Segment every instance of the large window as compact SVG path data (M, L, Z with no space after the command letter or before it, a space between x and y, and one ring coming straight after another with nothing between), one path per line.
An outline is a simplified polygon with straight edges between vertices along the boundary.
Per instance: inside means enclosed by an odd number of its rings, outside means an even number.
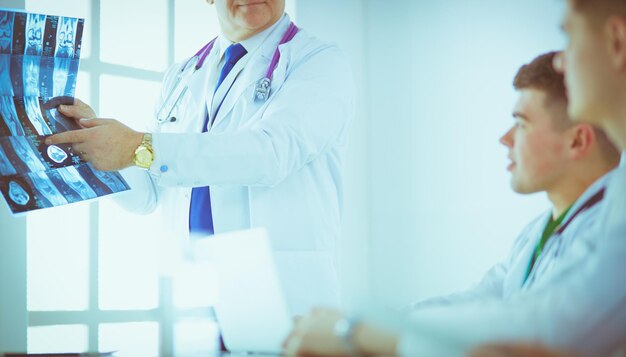
M212 350L217 347L217 328L209 308L214 294L210 289L211 274L201 265L178 261L168 253L176 237L162 237L159 226L161 212L143 216L126 213L110 199L73 205L32 213L27 218L28 352L74 352L119 350L121 356L189 354ZM60 0L50 1L26 0L26 11L86 18L76 96L91 105L100 116L118 119L136 130L143 130L153 118L154 102L159 92L161 79L168 66L192 54L219 31L213 8L201 0ZM288 1L288 11L293 10L293 1Z

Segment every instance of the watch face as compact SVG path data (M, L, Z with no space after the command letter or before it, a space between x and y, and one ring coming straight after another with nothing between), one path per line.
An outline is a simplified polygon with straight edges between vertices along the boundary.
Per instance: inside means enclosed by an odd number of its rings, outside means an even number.
M153 157L151 152L147 149L142 147L137 151L136 156L136 161L138 165L143 166L150 166L152 162Z

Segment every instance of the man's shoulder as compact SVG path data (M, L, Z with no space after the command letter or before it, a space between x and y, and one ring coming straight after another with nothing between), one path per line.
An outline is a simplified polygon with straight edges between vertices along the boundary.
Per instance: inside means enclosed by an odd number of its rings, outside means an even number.
M322 54L339 57L345 57L342 51L336 43L329 41L322 40L306 30L301 28L294 38L288 43L284 45L284 50L289 52L293 59L295 60L307 58L313 55Z

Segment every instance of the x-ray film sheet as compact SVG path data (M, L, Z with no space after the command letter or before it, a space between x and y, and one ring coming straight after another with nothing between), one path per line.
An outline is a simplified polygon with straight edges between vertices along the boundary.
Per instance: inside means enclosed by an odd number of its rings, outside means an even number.
M80 128L75 122L59 113L56 108L60 104L72 104L78 71L84 20L77 18L37 14L0 9L0 191L14 214L92 199L130 189L118 172L99 172L73 152L71 145L44 145L45 136Z
M5 198L12 212L16 214L39 209L54 207L87 200L127 190L130 188L118 172L104 172L96 170L89 164L81 164L47 171L40 171L17 175L0 177L0 190Z

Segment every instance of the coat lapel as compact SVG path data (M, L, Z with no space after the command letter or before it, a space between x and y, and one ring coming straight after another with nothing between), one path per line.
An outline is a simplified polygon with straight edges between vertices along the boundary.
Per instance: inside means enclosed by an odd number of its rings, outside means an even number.
M516 258L510 270L507 283L505 286L504 296L507 296L520 290L523 288L529 263L532 255L541 237L546 224L552 212L547 212L544 216L528 233L528 237L525 244Z
M252 58L244 59L235 65L235 66L215 93L211 107L211 126L215 125L220 120L227 116L232 110L235 104L243 93L251 84L255 83L255 80L250 78L250 70L257 66L247 62L253 62Z
M188 91L189 95L193 93L192 97L194 101L193 103L193 107L198 109L196 113L191 113L194 117L193 123L190 124L193 131L196 132L201 132L206 114L207 102L206 98L209 98L209 93L212 94L207 83L214 81L215 73L216 61L219 51L211 51L205 65L200 68L198 74L195 78L189 85Z
M245 56L235 66L231 72L226 78L216 93L211 108L211 126L213 126L224 118L228 116L240 99L242 100L253 101L252 93L250 93L250 98L241 98L244 93L250 88L255 86L258 81L264 77L280 40L291 22L287 16L275 30L261 45L258 50ZM216 113L218 106L220 111ZM281 57L281 62L285 60ZM224 98L222 102L220 98Z

